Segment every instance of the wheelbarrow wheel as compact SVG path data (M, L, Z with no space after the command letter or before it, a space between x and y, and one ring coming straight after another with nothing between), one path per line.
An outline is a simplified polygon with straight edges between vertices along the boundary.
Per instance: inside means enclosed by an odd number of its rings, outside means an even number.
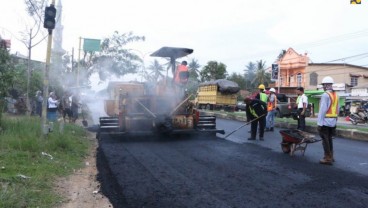
M281 143L281 148L283 152L283 153L287 154L290 153L291 149L291 144L289 143Z

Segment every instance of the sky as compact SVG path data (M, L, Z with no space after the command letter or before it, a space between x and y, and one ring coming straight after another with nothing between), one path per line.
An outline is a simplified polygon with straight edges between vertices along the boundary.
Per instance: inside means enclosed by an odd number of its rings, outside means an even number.
M351 5L349 0L277 0L272 1L236 0L218 0L214 1L188 0L184 1L170 0L133 0L129 1L115 0L94 1L88 0L62 0L63 48L71 53L72 49L78 51L79 37L101 39L111 36L115 30L121 33L133 32L137 36L145 36L146 41L126 46L143 56L146 65L150 65L154 59L148 55L164 46L192 48L195 52L182 60L196 59L202 67L210 61L217 61L226 65L228 73L244 73L245 66L250 62L262 60L269 66L273 63L281 51L291 47L298 53L302 54L307 53L312 63L325 63L337 60L333 63L345 63L368 67L368 0L362 0L361 5ZM25 9L24 0L0 0L0 35L5 39L11 39L12 43L11 53L19 52L24 55L28 54L25 44L18 40L32 27ZM46 61L46 40L32 49L32 59ZM45 34L47 29L42 29Z

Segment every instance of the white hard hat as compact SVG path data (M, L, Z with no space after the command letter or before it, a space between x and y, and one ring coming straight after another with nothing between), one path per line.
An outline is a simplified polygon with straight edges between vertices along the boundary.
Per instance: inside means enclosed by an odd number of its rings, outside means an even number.
M271 89L268 91L273 92L275 93L276 91L274 88L270 88Z
M327 76L323 78L322 83L323 84L333 84L334 82L333 78L329 76Z

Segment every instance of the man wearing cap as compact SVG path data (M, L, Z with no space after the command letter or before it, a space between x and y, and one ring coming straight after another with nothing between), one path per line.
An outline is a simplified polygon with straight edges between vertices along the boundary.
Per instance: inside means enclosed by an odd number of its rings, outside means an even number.
M265 131L274 131L274 117L276 113L276 109L277 99L275 92L277 91L273 88L270 88L269 93L270 91L270 95L268 96L267 107L267 111L268 111L266 119L266 127Z
M322 94L319 106L319 110L317 123L320 136L322 138L322 142L324 153L324 158L320 160L320 163L330 165L334 162L333 151L333 142L332 138L336 128L337 121L339 110L339 101L338 103L339 98L336 92L334 92L332 86L335 80L328 76L323 78L322 83L323 88L325 92Z

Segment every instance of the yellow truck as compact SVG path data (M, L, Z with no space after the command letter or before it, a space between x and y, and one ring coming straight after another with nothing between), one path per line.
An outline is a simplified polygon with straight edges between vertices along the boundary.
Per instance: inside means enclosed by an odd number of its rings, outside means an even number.
M197 93L195 100L195 104L197 108L201 109L218 110L223 109L229 111L234 111L236 106L238 93L240 89L237 83L229 80L223 79L217 79L219 80L205 82L200 84Z

